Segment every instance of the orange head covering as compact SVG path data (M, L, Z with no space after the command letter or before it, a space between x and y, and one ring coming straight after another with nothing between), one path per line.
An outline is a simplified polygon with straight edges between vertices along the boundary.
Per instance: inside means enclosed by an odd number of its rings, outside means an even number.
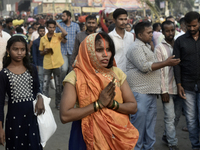
M128 115L121 114L113 110L107 108L103 108L103 109L93 113L82 119L82 131L83 135L87 148L87 150L100 149L106 150L115 149L129 150L134 149L136 143L139 137L139 134L136 128L130 123ZM116 90L115 88L116 95L114 99L120 103L123 103L122 94L120 88L120 84L117 76L111 69L105 68L101 66L99 61L96 56L95 51L95 40L97 33L88 35L86 38L80 45L79 52L74 64L74 70L76 74L77 80L76 85L76 89L78 97L79 105L80 107L84 107L98 100L99 96L101 92L109 83L115 76Z

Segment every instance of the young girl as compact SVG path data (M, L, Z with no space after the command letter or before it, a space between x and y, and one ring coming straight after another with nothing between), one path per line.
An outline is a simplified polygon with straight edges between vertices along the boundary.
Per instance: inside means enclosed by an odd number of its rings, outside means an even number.
M28 28L28 33L26 34L28 41L29 45L30 44L31 38L33 32L33 28L31 27Z
M40 144L40 138L38 126L37 122L37 118L34 114L33 105L33 101L37 97L38 99L35 110L38 116L39 115L44 112L43 98L40 96L38 76L36 67L35 67L29 63L27 44L23 37L19 36L13 36L8 40L6 50L7 50L3 60L3 68L0 73L0 142L3 146L6 140L6 150L42 150L42 146ZM9 98L8 103L8 109L6 118L5 133L3 129L4 119L4 109L5 95L7 94Z
M137 111L137 104L133 94L126 80L126 76L120 69L116 67L114 59L115 51L114 44L111 38L105 33L95 34L97 33L88 35L86 38L80 45L79 52L74 64L74 70L67 75L64 81L64 89L61 104L60 116L63 123L73 121L69 145L69 150L91 150L110 150L110 149L114 150L118 149L123 150L133 150L139 137L139 134L136 128L130 123L128 114L135 114ZM78 103L76 108L74 108L76 101Z

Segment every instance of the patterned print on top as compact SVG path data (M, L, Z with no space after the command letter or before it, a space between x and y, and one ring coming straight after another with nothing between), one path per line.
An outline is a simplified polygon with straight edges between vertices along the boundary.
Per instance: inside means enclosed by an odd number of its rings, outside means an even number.
M31 75L26 71L23 73L19 75L13 73L7 69L5 69L4 72L8 77L11 87L11 95L12 103L16 103L26 101L34 101L33 96L32 91L33 93L33 86L32 88L33 82L33 80Z

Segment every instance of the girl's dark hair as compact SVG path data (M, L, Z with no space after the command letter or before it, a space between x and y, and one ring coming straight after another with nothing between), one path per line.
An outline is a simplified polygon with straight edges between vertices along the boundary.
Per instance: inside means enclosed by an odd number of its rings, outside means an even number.
M3 68L6 68L11 62L11 57L7 57L8 54L7 51L10 51L11 46L16 42L21 42L25 44L26 51L26 55L23 59L23 64L27 69L30 73L32 76L32 67L29 60L30 60L29 58L29 54L26 40L21 36L13 36L8 40L7 44L6 49L7 50L3 58Z
M109 47L112 54L112 55L109 62L108 66L105 68L109 68L113 67L113 62L115 53L115 49L114 42L113 41L107 33L103 32L99 33L98 33L95 40L95 44L98 40L102 39L101 36L109 43Z

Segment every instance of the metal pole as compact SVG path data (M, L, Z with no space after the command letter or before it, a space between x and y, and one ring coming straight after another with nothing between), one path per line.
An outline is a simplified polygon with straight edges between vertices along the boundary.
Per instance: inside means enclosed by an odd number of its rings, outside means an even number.
M200 12L200 0L198 0L199 6L199 14Z
M54 15L55 11L55 1L53 0L53 21L55 19Z

